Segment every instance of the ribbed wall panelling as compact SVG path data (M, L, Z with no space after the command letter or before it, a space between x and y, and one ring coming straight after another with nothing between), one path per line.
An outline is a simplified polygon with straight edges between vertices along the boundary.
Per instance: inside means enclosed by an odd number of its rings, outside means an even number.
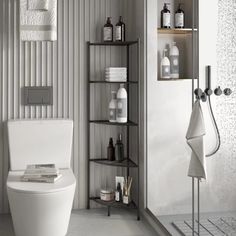
M9 162L6 123L7 119L27 118L31 119L38 118L70 118L74 120L74 136L72 166L77 179L77 186L74 204L74 208L84 208L86 204L86 115L86 74L86 40L97 41L101 40L101 30L107 16L112 16L113 25L117 22L119 15L123 15L129 32L132 37L132 1L118 0L58 0L58 42L20 42L19 37L19 0L0 0L0 74L1 78L0 83L0 213L9 212L6 190L6 182L9 166ZM120 49L100 47L93 51L91 58L92 65L91 69L92 75L99 79L103 78L103 70L106 65L124 65L124 52ZM41 86L48 85L53 86L53 106L38 106L26 107L22 105L22 87L27 86ZM92 109L99 118L106 118L111 87L107 86L96 89L92 88L92 94L91 101L98 101L91 104ZM100 139L101 143L96 144L91 153L99 155L105 155L107 142L110 136L116 137L118 132L126 132L122 128L116 128L108 129L96 128L91 129L95 139ZM103 167L97 166L93 170L92 184L91 189L97 190L106 182L112 185L114 175L123 173L121 169L114 170Z

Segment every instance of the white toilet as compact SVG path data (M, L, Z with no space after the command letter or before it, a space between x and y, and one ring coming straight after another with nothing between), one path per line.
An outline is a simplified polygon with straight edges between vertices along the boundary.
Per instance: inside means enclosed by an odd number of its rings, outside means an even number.
M7 181L7 190L13 222L15 232L16 236L65 236L67 232L72 206L76 183L75 177L70 167L73 133L73 121L69 120L14 120L8 122L9 149L10 151L10 169ZM60 170L62 177L55 183L43 183L21 182L20 178L23 174L25 169L28 164L48 164L53 162Z

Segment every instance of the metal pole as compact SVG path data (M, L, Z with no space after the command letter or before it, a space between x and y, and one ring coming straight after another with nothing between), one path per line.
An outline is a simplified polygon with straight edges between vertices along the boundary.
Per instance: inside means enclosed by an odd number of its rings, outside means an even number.
M198 235L200 235L200 181L198 178Z
M194 225L195 216L194 218L195 213L194 204L195 203L194 196L194 189L195 191L194 183L195 181L193 176L192 179L192 236L194 236L194 231L195 223Z

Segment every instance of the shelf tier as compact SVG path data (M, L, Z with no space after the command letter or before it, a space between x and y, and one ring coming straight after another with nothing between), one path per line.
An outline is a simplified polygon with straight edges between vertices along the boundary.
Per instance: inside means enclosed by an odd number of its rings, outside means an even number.
M121 202L116 202L115 200L111 201L104 201L99 198L101 197L90 197L89 199L94 201L99 204L110 207L118 208L122 208L137 209L137 207L134 201L131 201L128 205Z
M97 80L98 81L94 80L90 80L89 83L93 84L94 83L109 84L138 84L138 81L130 81L128 82L129 81L124 82L120 81L113 82L109 81L105 81Z
M92 123L106 125L122 126L138 126L138 124L134 122L130 121L126 122L126 123L110 122L108 121L110 120L89 120L90 123Z
M193 32L192 28L174 29L176 28L169 29L167 28L158 28L158 33L161 34L192 34L192 30ZM196 30L197 29L193 30L196 31Z
M170 79L158 78L158 81L181 81L186 80L190 80L193 78L182 78L174 79Z
M129 159L125 159L125 160L121 162L115 161L110 161L106 159L90 159L91 162L94 162L98 164L111 166L120 167L136 168L139 166L136 163Z
M127 46L131 45L136 44L139 42L137 41L128 41L122 42L116 41L118 42L89 42L89 45L92 46Z

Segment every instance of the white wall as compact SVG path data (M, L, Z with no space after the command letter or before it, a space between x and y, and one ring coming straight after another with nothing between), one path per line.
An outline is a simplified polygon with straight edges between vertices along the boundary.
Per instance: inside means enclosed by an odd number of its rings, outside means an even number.
M53 43L49 42L31 42L25 43L19 41L19 0L0 0L0 108L0 213L8 211L8 201L6 193L6 181L9 165L8 147L5 127L5 123L8 119L21 118L53 118L62 117L74 119L74 140L72 166L77 179L77 186L74 204L74 208L82 208L86 206L86 102L86 40L96 41L101 40L101 30L104 24L106 16L113 16L112 20L114 24L118 21L119 15L123 15L125 23L127 24L127 31L131 32L132 27L133 7L133 1L117 0L58 0L58 41ZM24 107L21 102L22 88L25 86L35 86L45 85L53 85L54 103L52 107ZM112 65L118 63L122 63L122 53L109 48L105 50L104 48L92 52L92 59L96 59L92 69L92 73L97 79L102 78L102 71L106 65ZM97 92L93 94L92 101L99 101L101 105L96 105L97 113L101 118L107 116L107 111L106 107L110 96L110 88L100 88ZM97 190L103 184L103 180L115 175L112 170L102 169L107 171L107 176L101 177L101 169L97 168L94 176L92 176L92 186ZM109 136L119 131L117 130L104 133L98 130L96 134L97 139L102 140L101 144L95 147L100 155L104 153L107 142ZM131 33L128 39L135 39ZM107 95L101 98L101 94ZM102 151L101 145L105 146ZM92 103L93 108L96 103Z

